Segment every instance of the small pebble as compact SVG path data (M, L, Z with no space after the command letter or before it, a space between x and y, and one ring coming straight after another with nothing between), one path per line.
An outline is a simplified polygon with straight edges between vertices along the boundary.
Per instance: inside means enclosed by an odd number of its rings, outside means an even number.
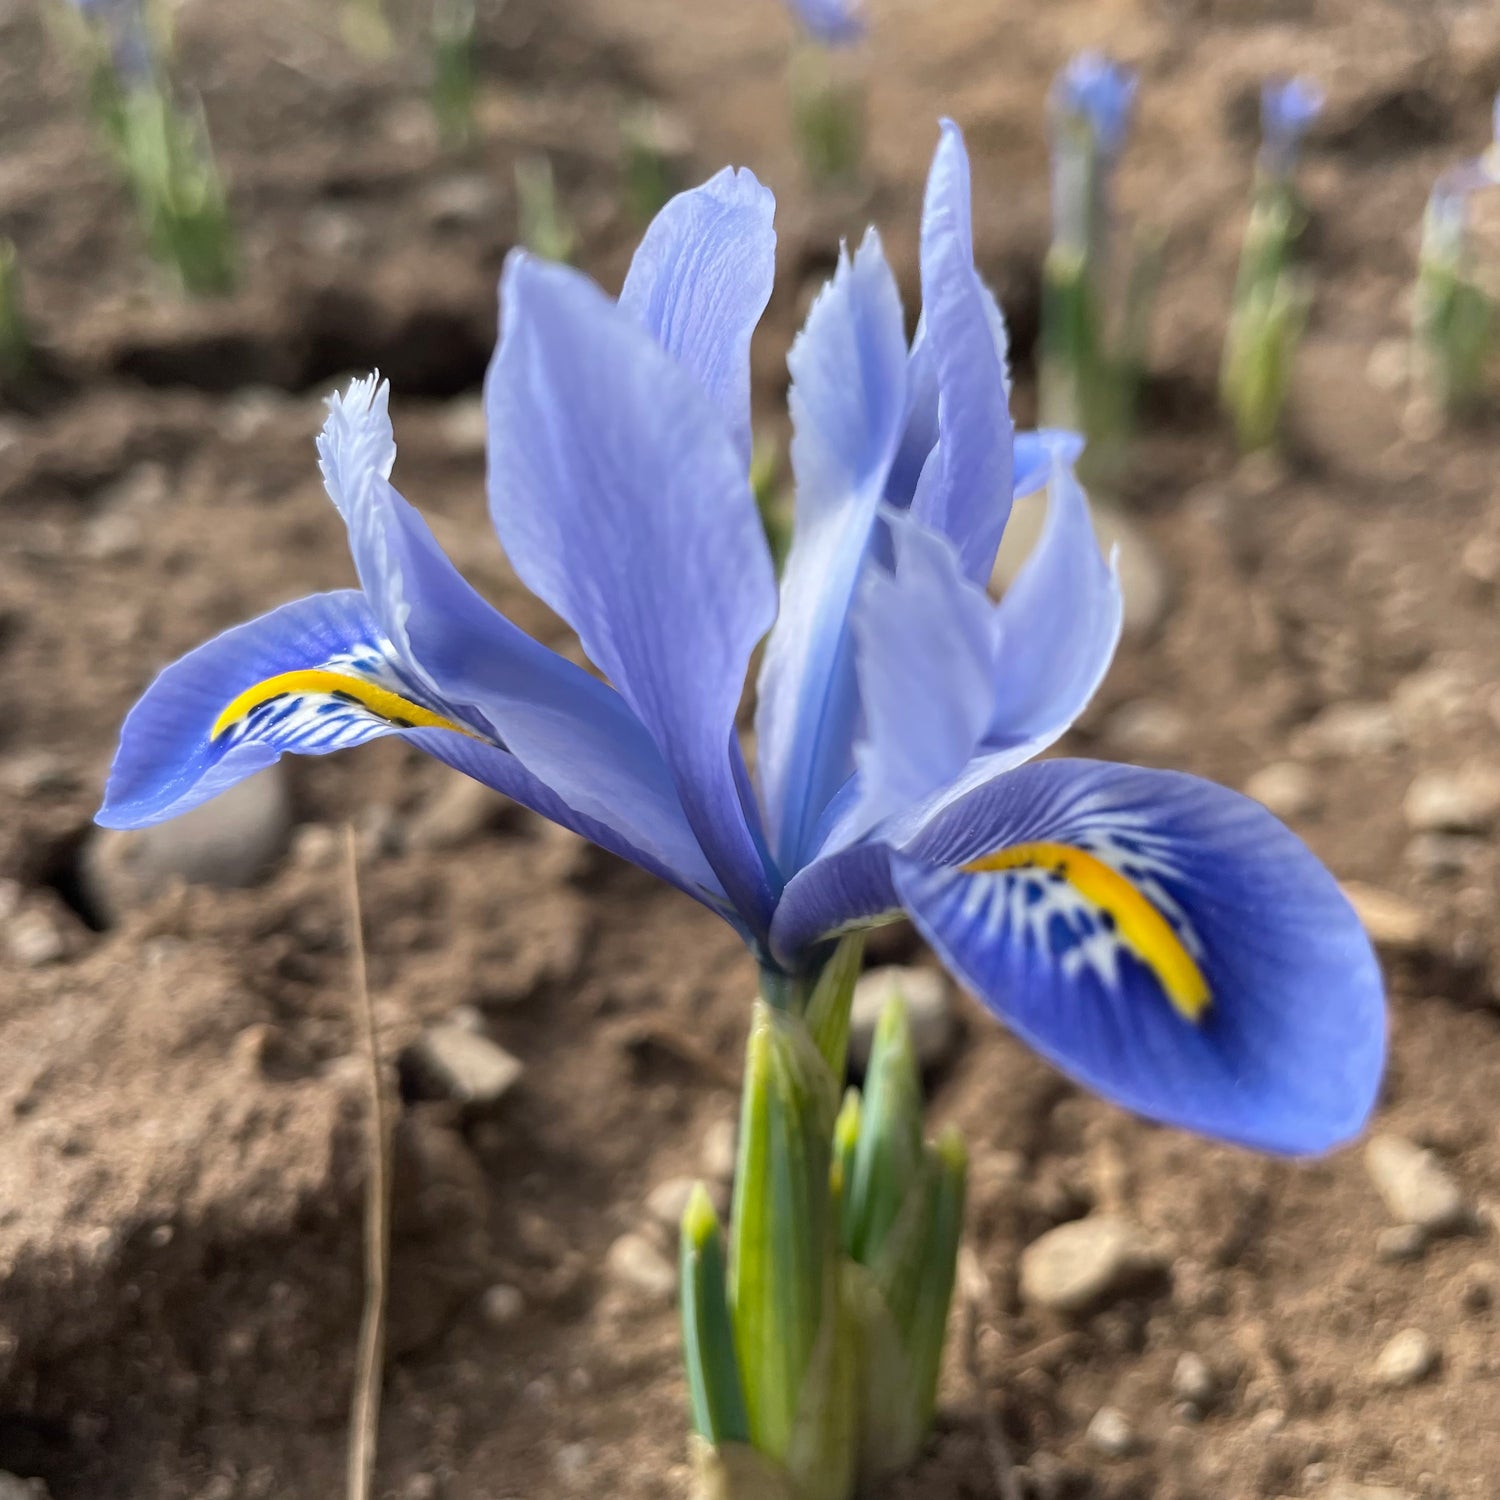
M1500 813L1500 774L1488 767L1474 766L1459 772L1432 771L1419 774L1410 784L1403 802L1403 812L1409 827L1416 832L1474 834L1486 831Z
M892 993L899 990L905 1001L912 1042L918 1061L925 1069L938 1065L947 1054L954 1039L956 1025L952 1010L952 987L945 974L933 967L885 966L868 970L856 983L852 1004L849 1045L849 1063L858 1072L866 1068L879 1016Z
M310 823L298 827L294 834L291 847L291 859L300 868L312 870L329 868L339 857L342 839L338 830L326 824Z
M700 1162L703 1174L711 1182L728 1183L734 1175L737 1145L735 1122L726 1117L713 1120L704 1132L700 1149Z
M1427 1246L1427 1231L1417 1224L1402 1224L1383 1228L1376 1234L1375 1249L1377 1259L1387 1263L1411 1261L1421 1257Z
M649 1240L638 1234L627 1233L612 1243L606 1254L606 1267L618 1281L656 1301L668 1302L676 1291L676 1275L674 1268Z
M494 1328L506 1328L518 1321L525 1311L525 1298L518 1288L505 1284L495 1284L483 1293L480 1306L485 1321Z
M1181 748L1189 734L1191 726L1186 715L1173 705L1149 699L1140 699L1122 705L1110 715L1104 727L1105 735L1124 753L1132 757L1168 755Z
M67 955L67 943L63 929L51 912L40 907L18 913L6 924L5 937L12 960L22 968L36 968L57 962Z
M1366 1169L1389 1212L1398 1223L1416 1225L1432 1234L1459 1229L1469 1217L1457 1182L1432 1153L1399 1136L1383 1133L1371 1137L1364 1154Z
M1428 832L1414 836L1404 850L1404 861L1417 874L1434 880L1467 874L1477 869L1485 857L1489 842L1481 837Z
M1419 1329L1410 1328L1397 1333L1382 1349L1373 1368L1373 1378L1376 1384L1389 1388L1401 1388L1419 1383L1432 1373L1438 1363L1438 1353L1428 1336Z
M0 761L0 790L21 798L27 798L41 794L70 788L76 782L76 776L63 759L50 751L39 750L19 753Z
M1294 762L1277 762L1263 768L1250 777L1244 786L1245 794L1259 802L1278 817L1287 820L1302 817L1316 810L1320 801L1316 777L1306 767Z
M591 1455L587 1444L576 1442L561 1446L555 1456L555 1463L559 1473L567 1477L574 1478L581 1476L590 1463Z
M1342 884L1342 889L1370 938L1377 946L1399 952L1415 951L1425 947L1430 935L1430 924L1423 909L1402 896L1361 882L1347 881Z
M1479 1262L1469 1268L1460 1287L1459 1300L1464 1310L1471 1313L1478 1313L1486 1311L1500 1302L1500 1264L1493 1262Z
M1159 1247L1131 1222L1116 1215L1096 1214L1052 1228L1026 1247L1020 1259L1020 1289L1023 1300L1036 1306L1064 1313L1077 1313L1131 1291L1166 1272L1167 1260Z
M407 840L412 849L445 852L460 847L476 838L505 810L507 804L494 790L469 777L455 774L445 777L434 796L410 816L407 826Z
M1215 1383L1213 1373L1205 1360L1195 1352L1187 1351L1179 1356L1174 1369L1172 1380L1172 1391L1175 1396L1200 1408L1206 1407L1212 1400L1215 1393Z
M1128 1455L1135 1447L1135 1434L1127 1418L1118 1408L1106 1406L1099 1409L1091 1420L1086 1431L1085 1438L1090 1447L1105 1457L1120 1458Z
M695 1185L695 1179L684 1176L667 1179L656 1185L648 1194L644 1205L647 1216L663 1228L675 1233L679 1227Z
M515 1085L524 1070L521 1062L489 1038L451 1020L428 1027L404 1052L401 1059L426 1097L447 1098L466 1104L490 1104L498 1101Z
M0 1500L50 1500L50 1493L44 1481L39 1478L23 1478L8 1472L0 1471Z
M1400 745L1403 737L1393 710L1387 703L1348 701L1330 705L1313 719L1298 729L1291 739L1291 748L1300 758L1356 759L1389 751Z
M1280 1432L1285 1428L1287 1419L1285 1412L1278 1408L1269 1407L1255 1413L1250 1422L1250 1430L1260 1437L1270 1437Z
M420 1473L410 1476L406 1481L401 1492L401 1500L437 1500L441 1492L439 1481L431 1474Z

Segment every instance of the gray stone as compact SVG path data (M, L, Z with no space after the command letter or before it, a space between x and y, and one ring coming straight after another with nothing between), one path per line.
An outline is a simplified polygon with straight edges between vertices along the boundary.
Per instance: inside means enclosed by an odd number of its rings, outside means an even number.
M412 849L442 852L460 847L474 839L504 811L507 804L494 790L464 775L453 774L445 777L433 797L410 817L407 828L407 842Z
M1206 1361L1199 1355L1191 1351L1186 1351L1179 1356L1174 1369L1172 1380L1172 1394L1182 1400L1191 1403L1200 1409L1209 1405L1215 1395L1216 1385L1213 1373Z
M0 1500L50 1500L50 1493L44 1481L39 1478L23 1478L8 1472L0 1472Z
M6 945L13 961L20 967L35 968L57 962L67 955L68 943L64 930L56 915L42 907L34 907L20 912L8 921L5 928Z
M291 806L284 775L279 763L246 779L206 803L164 823L137 830L95 829L85 846L80 865L80 877L88 901L105 921L116 921L126 912L148 904L174 880L227 888L250 886L264 877L287 852L292 832Z
M938 969L925 967L885 966L867 970L856 983L852 1004L849 1045L849 1064L858 1072L867 1066L879 1017L892 993L899 992L905 1000L914 1051L922 1067L933 1067L946 1056L954 1039L956 1025L952 1009L952 986L946 976Z
M1417 1224L1401 1224L1385 1227L1378 1231L1375 1242L1376 1258L1387 1263L1411 1261L1421 1257L1427 1246L1427 1231Z
M1403 741L1402 731L1390 705L1383 702L1346 701L1330 705L1293 734L1290 742L1293 753L1302 758L1319 759L1355 759L1387 752L1398 747Z
M1500 811L1500 773L1487 766L1472 766L1458 772L1434 771L1420 773L1410 784L1403 802L1403 812L1409 827L1416 832L1471 834L1484 832L1493 824Z
M704 1176L711 1182L728 1183L732 1177L735 1169L737 1145L735 1121L727 1117L713 1120L704 1132L700 1150L700 1163Z
M681 1176L663 1180L650 1190L646 1198L644 1206L647 1216L662 1228L675 1233L679 1227L695 1186L695 1178Z
M1458 1184L1431 1152L1393 1134L1377 1134L1368 1142L1364 1155L1367 1170L1388 1211L1399 1223L1416 1225L1431 1233L1441 1233L1460 1228L1467 1222L1468 1214Z
M1373 1367L1372 1376L1375 1383L1388 1388L1401 1388L1417 1384L1432 1374L1438 1363L1438 1351L1426 1334L1417 1328L1408 1328L1396 1334L1382 1349Z
M627 1233L612 1243L606 1254L606 1268L617 1281L654 1301L667 1302L673 1296L676 1285L676 1273L672 1265L650 1240L639 1234Z
M1085 1438L1090 1447L1103 1456L1111 1458L1121 1458L1126 1456L1135 1448L1135 1434L1127 1418L1118 1408L1106 1406L1099 1409L1091 1420L1085 1434Z
M1173 705L1149 699L1141 699L1124 704L1111 714L1105 725L1105 735L1124 754L1131 757L1168 755L1180 748L1188 737L1190 726L1186 715Z
M1130 1292L1165 1273L1168 1262L1161 1249L1136 1225L1118 1215L1097 1214L1053 1228L1026 1247L1020 1259L1020 1289L1023 1299L1032 1305L1063 1313L1079 1313Z
M1372 941L1378 946L1395 951L1415 951L1425 946L1429 937L1429 922L1422 908L1394 893L1356 881L1347 881L1341 887Z
M522 1063L491 1039L451 1020L428 1027L404 1053L404 1060L435 1095L468 1104L490 1104L499 1101L514 1085L523 1073Z
M517 1287L505 1284L497 1284L487 1289L481 1297L480 1308L485 1321L494 1328L506 1328L518 1321L525 1311L525 1298Z
M1293 762L1277 762L1264 767L1249 778L1243 788L1246 795L1258 801L1277 817L1290 820L1305 816L1318 808L1320 799L1317 779L1307 767Z

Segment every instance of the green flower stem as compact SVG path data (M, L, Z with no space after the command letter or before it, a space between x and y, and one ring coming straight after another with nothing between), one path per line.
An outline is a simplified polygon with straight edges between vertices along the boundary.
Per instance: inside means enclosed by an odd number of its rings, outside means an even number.
M902 999L889 1002L877 1027L863 1096L851 1088L836 1108L862 942L856 937L839 944L815 981L776 976L754 1012L747 1054L727 1270L717 1220L701 1187L683 1216L681 1257L683 1339L695 1435L694 1456L701 1500L850 1500L856 1483L904 1467L918 1455L931 1423L963 1212L965 1163L962 1145L951 1132L931 1146L922 1142L920 1079Z

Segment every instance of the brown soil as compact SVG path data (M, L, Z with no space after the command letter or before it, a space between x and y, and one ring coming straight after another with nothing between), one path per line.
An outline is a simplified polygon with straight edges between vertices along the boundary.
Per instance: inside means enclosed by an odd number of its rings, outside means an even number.
M964 1001L962 1046L931 1083L934 1119L958 1121L973 1146L974 1360L951 1360L931 1452L888 1498L996 1497L998 1443L1009 1446L1030 1496L1185 1499L1331 1494L1492 1495L1500 1478L1500 1115L1496 845L1474 838L1449 869L1410 839L1400 804L1414 774L1494 760L1500 728L1500 499L1494 426L1421 441L1377 371L1403 318L1424 192L1442 165L1482 144L1500 69L1500 13L1493 4L1371 0L875 0L869 64L875 190L857 203L808 191L787 137L784 67L790 28L773 0L717 8L673 0L514 0L484 17L482 139L468 155L444 155L431 137L418 57L362 62L339 42L334 9L234 0L182 10L182 73L202 93L245 231L247 287L229 303L185 308L156 289L66 63L31 6L0 2L0 228L19 243L48 370L0 414L0 890L8 907L49 912L68 950L56 963L1 968L0 1469L44 1476L54 1500L246 1500L339 1493L359 1294L362 1100L340 866L320 828L359 823L376 1010L392 1057L425 1022L469 1004L526 1067L521 1084L488 1114L413 1101L399 1121L393 1323L380 1464L382 1492L408 1500L685 1495L684 1403L673 1309L613 1284L604 1255L663 1179L697 1172L704 1132L729 1115L753 972L730 932L677 895L514 812L440 852L409 836L449 774L390 745L294 767L295 851L254 890L173 889L103 931L79 917L78 859L122 714L158 666L215 630L297 594L350 580L340 523L322 496L310 447L323 396L344 373L380 365L395 383L401 481L479 586L529 629L560 644L558 625L518 587L485 525L471 403L492 338L495 276L514 232L513 161L550 151L591 272L616 285L637 230L621 206L616 120L638 98L657 99L689 129L693 177L731 160L749 163L780 195L780 284L755 350L757 409L779 431L786 346L839 238L876 219L914 307L916 208L938 114L959 118L976 154L978 253L1011 312L1026 398L1046 204L1042 91L1069 49L1102 44L1143 66L1141 121L1121 182L1126 206L1168 232L1168 266L1146 432L1129 498L1178 580L1174 609L1156 638L1130 644L1072 747L1188 768L1239 786L1265 764L1313 754L1301 727L1340 702L1392 704L1388 743L1314 758L1316 802L1295 824L1339 874L1402 896L1420 918L1391 962L1394 1050L1383 1124L1437 1150L1460 1181L1477 1226L1402 1263L1375 1254L1387 1217L1356 1152L1301 1167L1259 1160L1136 1123L1070 1088ZM1292 66L1320 76L1331 100L1306 170L1318 295L1287 464L1239 467L1212 413L1211 386L1249 169L1259 77ZM1174 1250L1171 1284L1071 1325L1025 1311L1015 1290L1018 1252L1042 1230L1096 1206L1124 1208ZM1389 1336L1415 1325L1442 1351L1437 1373L1410 1390L1377 1390L1370 1369ZM1221 1394L1196 1422L1174 1402L1170 1377L1183 1350L1208 1359ZM1127 1414L1136 1447L1111 1460L1083 1435L1102 1404ZM1144 755L1114 712L1140 700L1171 708ZM520 1290L521 1316L498 1328L481 1299L497 1283ZM882 935L880 957L916 954L903 931Z

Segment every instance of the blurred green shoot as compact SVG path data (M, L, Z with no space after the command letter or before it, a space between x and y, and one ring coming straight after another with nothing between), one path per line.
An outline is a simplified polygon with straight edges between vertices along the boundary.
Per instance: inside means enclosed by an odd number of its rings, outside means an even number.
M360 56L373 61L383 60L390 57L394 50L394 38L383 0L344 0L340 16L340 26L346 45Z
M431 98L440 138L449 149L461 148L472 139L475 131L475 106L477 87L475 0L434 0L431 34L433 79Z
M1058 76L1051 95L1053 190L1053 234L1043 272L1040 396L1043 423L1081 433L1088 442L1079 470L1094 481L1118 479L1132 431L1161 264L1160 239L1146 238L1135 241L1128 266L1116 265L1112 196L1112 174L1124 142L1134 98L1135 76L1100 55L1083 53Z
M623 186L627 211L638 226L645 226L671 197L685 186L685 167L690 144L686 131L679 121L655 104L642 102L628 108L621 117L621 135Z
M578 238L576 228L559 201L550 159L544 155L532 155L519 158L514 167L520 241L529 250L540 258L561 263L569 263L577 250Z
M750 483L777 573L781 572L790 546L793 526L793 513L791 499L781 481L781 454L779 446L773 438L758 438L753 447L750 469Z
M195 295L218 295L232 290L236 269L234 237L224 188L215 163L202 110L195 101L181 101L174 95L166 64L171 43L164 27L151 25L158 12L123 4L112 7L65 8L59 17L59 31L88 76L91 111L132 196L150 254L173 271L184 290Z
M9 237L0 237L0 380L11 382L22 381L34 368L34 353L23 306L22 273L17 248Z
M1470 183L1460 174L1451 174L1438 182L1429 201L1424 220L1413 316L1415 351L1414 365L1420 387L1438 410L1451 417L1472 409L1483 393L1494 346L1495 305L1492 297L1478 279L1469 226Z
M1268 82L1262 93L1262 143L1251 210L1244 237L1220 373L1220 404L1233 423L1239 445L1245 453L1270 447L1275 441L1289 391L1295 355L1304 330L1311 298L1306 281L1295 266L1295 252L1306 217L1292 179L1301 138L1321 108L1322 94L1309 84L1295 80Z
M789 77L793 133L796 147L811 181L817 185L849 187L858 183L863 169L866 127L866 91L859 58L852 52L810 44L799 46L792 56Z
M701 1500L850 1500L856 1488L907 1464L917 1455L931 1425L962 1221L966 1161L956 1135L923 1144L920 1079L902 998L889 1001L877 1028L863 1095L851 1088L835 1113L863 939L845 938L811 985L767 987L775 1002L757 1004L748 1048L726 1278L718 1222L701 1187L692 1197L682 1225L682 1320Z

